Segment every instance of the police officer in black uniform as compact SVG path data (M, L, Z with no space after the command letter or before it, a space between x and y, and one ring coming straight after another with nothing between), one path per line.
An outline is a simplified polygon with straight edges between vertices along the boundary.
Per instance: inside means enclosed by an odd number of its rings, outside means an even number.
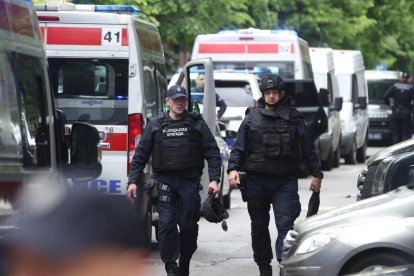
M230 185L235 188L240 181L239 171L246 170L246 180L247 206L251 221L252 246L255 260L259 267L260 275L272 275L271 261L273 257L271 246L271 240L269 232L270 207L272 203L278 234L275 246L277 258L280 263L283 241L288 231L293 228L293 223L300 213L301 209L298 192L298 173L299 163L302 157L306 160L309 170L313 176L310 187L312 191L319 192L323 176L313 143L309 137L306 124L301 114L294 108L290 106L290 98L284 95L285 84L282 78L277 75L266 75L261 79L260 86L262 97L259 101L259 106L250 108L238 131L236 141L231 151L228 169Z
M412 123L413 125L412 116L412 109L414 98L414 88L413 84L409 82L410 77L408 73L403 73L401 77L401 81L396 83L387 90L384 95L384 103L390 106L392 110L391 123L392 123L391 128L393 137L393 143L395 144L406 140L411 138L412 134Z
M157 208L159 215L159 246L161 258L165 265L168 276L183 275L189 275L190 260L197 247L198 227L198 221L200 217L201 203L199 192L199 185L205 158L208 162L210 183L208 189L208 193L213 193L217 198L219 191L218 184L220 179L221 163L220 152L215 139L201 115L188 112L186 106L188 98L184 87L176 84L168 90L166 102L169 107L169 111L161 114L149 121L144 131L134 155L131 166L127 196L132 202L136 196L137 185L141 189L144 183L137 183L152 153L152 167L155 172L159 195L157 202ZM179 268L176 262L179 258ZM177 223L179 227L178 233Z

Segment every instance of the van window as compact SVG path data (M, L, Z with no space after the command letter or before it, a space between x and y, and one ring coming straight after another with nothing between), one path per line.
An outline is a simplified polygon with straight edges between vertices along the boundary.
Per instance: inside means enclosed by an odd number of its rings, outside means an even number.
M386 91L393 85L397 82L398 82L398 79L381 79L377 80L372 80L368 81L367 86L368 84L368 94L370 103L374 103L381 104L383 103L383 98Z
M255 105L255 103L252 92L249 82L245 81L217 80L216 79L215 84L216 92L224 101L228 107L250 107Z
M329 100L330 104L334 99L333 82L333 77L331 73L328 73L327 76L327 87L329 94Z
M167 80L163 77L165 73L164 67L160 64L147 61L143 61L144 66L143 67L144 77L143 75L144 83L144 95L145 93L144 102L145 112L147 118L152 118L156 116L162 111L162 104L165 100L167 91Z
M126 125L128 112L128 82L129 78L128 71L128 59L103 59L87 58L83 59L63 58L50 58L49 63L51 74L51 81L56 100L56 106L65 113L69 123L77 121L86 121L92 124L111 125Z
M19 165L20 160L22 160L23 153L22 136L20 129L20 120L16 89L14 83L14 78L6 55L0 52L0 171L4 166Z
M17 103L20 109L20 126L23 149L23 165L26 167L45 167L50 166L50 136L48 123L51 119L47 102L47 98L46 82L44 76L44 65L40 58L30 56L22 54L15 54L15 75L17 78L17 90L19 94L17 99Z
M274 61L270 62L252 61L248 61L244 62L214 62L214 69L221 70L234 70L238 71L243 70L241 71L248 70L253 71L259 75L272 74L277 74L284 78L289 79L293 79L295 75L294 65L294 61Z
M285 89L286 94L293 98L293 102L292 104L296 107L311 107L320 106L319 97L316 87L313 80L311 81L287 81Z
M354 105L357 104L358 104L358 94L359 88L357 76L354 73L352 76L352 101Z

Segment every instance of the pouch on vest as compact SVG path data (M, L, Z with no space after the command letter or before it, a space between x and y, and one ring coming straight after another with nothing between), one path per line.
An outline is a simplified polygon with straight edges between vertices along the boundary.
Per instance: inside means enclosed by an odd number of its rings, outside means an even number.
M264 152L264 156L268 158L274 158L280 156L281 146L281 135L277 133L273 133L271 134L263 134L263 142Z

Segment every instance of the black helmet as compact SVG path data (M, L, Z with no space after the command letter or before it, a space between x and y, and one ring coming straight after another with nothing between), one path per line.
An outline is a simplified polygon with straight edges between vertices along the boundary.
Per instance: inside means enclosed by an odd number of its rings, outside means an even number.
M260 85L259 86L260 90L262 93L270 89L276 89L281 90L285 88L285 83L283 79L279 76L274 74L270 75L267 75L263 77L260 81Z
M206 199L202 207L202 213L205 219L210 222L214 223L218 223L228 218L229 216L228 212L226 210L222 205L218 198L214 198L214 197L211 193Z

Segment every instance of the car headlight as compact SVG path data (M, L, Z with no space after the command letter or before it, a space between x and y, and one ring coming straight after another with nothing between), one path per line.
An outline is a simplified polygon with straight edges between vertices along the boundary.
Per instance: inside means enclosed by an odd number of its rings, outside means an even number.
M336 236L340 233L341 229L330 229L320 232L318 232L307 237L302 241L299 244L299 245L296 250L295 254L299 255L300 254L304 254L313 252L322 248L327 245L332 241L334 240Z
M392 161L395 160L396 156L391 156L386 158L378 165L378 166L377 170L376 170L373 178L371 190L371 194L379 194L383 193L383 192L388 171Z

